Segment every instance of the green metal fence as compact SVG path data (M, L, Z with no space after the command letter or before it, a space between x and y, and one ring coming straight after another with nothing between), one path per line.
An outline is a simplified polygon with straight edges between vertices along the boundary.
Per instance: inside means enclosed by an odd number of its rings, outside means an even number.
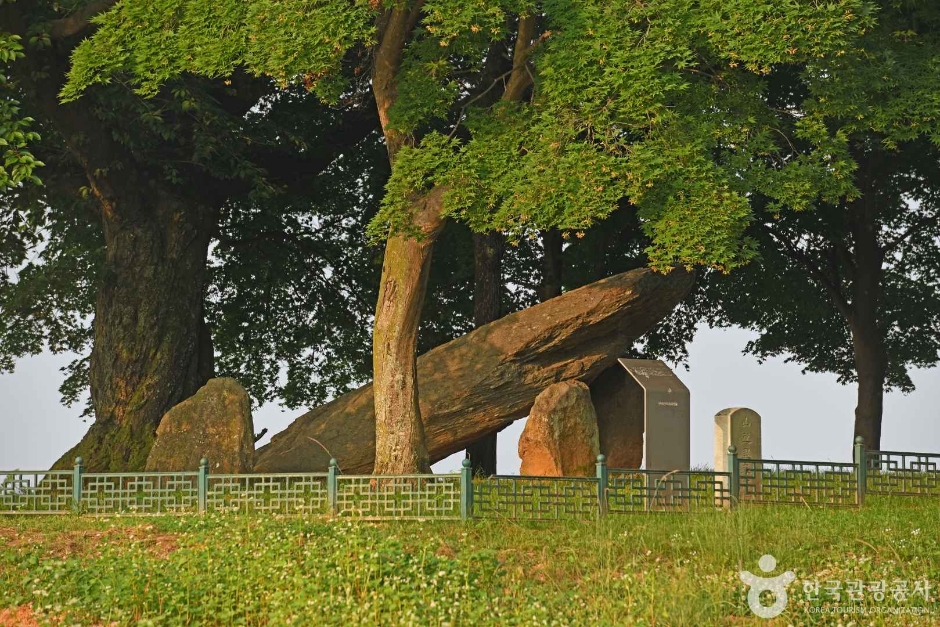
M66 513L71 511L74 496L73 483L75 474L71 471L13 471L0 474L0 513L30 513L45 514Z
M128 513L147 514L175 514L196 513L199 509L198 472L184 472L176 473L152 472L150 473L130 473L84 474L81 478L80 507L82 511L92 514Z
M220 475L207 475L205 511L216 512L268 513L287 514L325 514L329 512L328 488L328 473L282 473L284 474Z
M536 477L518 476L472 477L468 459L456 474L384 476L342 475L334 459L326 473L237 474L210 474L206 458L194 472L86 473L80 457L71 471L0 471L0 514L60 514L74 512L94 514L178 514L221 512L327 515L365 519L426 519L507 518L522 520L582 519L637 512L690 512L728 509L741 504L802 504L834 507L861 506L867 494L940 496L940 454L866 450L858 437L852 463L750 459L738 459L734 446L728 448L728 472L609 469L603 455L598 457L595 477Z
M353 475L339 475L336 480L336 499L333 511L336 515L364 519L461 519L461 478L459 474L443 475L399 475L395 476Z
M731 472L681 471L666 471L610 469L607 492L607 512L612 513L622 513L650 511L679 512L712 510L732 507Z
M488 478L473 479L473 517L486 518L504 518L532 520L549 520L595 517L599 514L598 479L594 478L510 476L497 476Z
M865 451L866 492L870 494L889 495L913 495L940 496L940 454L932 454L890 451Z

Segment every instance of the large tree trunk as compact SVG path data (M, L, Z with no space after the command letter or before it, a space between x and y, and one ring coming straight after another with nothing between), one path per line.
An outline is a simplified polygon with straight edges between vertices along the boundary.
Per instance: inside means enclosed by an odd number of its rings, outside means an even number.
M98 206L105 241L105 259L96 296L93 343L89 376L95 421L81 441L54 464L56 468L70 467L76 455L83 457L89 471L126 471L143 469L160 420L166 411L192 394L213 374L211 338L203 320L207 250L216 221L215 203L182 200L184 194L212 196L201 181L192 179L178 191L167 184L159 166L149 172L126 145L115 139L115 129L103 124L89 99L63 105L57 98L68 70L70 49L79 30L88 25L89 13L64 30L60 21L57 36L70 39L30 53L17 68L30 105L42 118L42 123L58 132L83 174ZM22 36L28 35L26 23L6 7L8 17ZM191 171L183 164L180 171Z
M436 187L428 192L413 199L411 210L412 225L420 231L420 237L393 233L387 243L375 320L373 341L374 399L376 434L374 474L425 472L430 470L424 439L416 367L417 333L434 242L444 225L441 203L444 189ZM406 44L421 18L423 2L409 6L400 2L379 14L377 22L378 44L375 48L372 86L379 118L394 173L397 153L416 140L395 128L389 115L397 100L398 76ZM520 18L512 72L505 84L503 99L519 100L530 83L530 73L524 66L535 29L534 16Z
M395 233L387 240L373 331L374 406L376 422L376 444L373 473L378 474L404 474L430 471L419 407L416 368L417 333L428 277L434 242L444 225L440 203L443 190L437 189L416 200L412 207L413 224L421 231L421 238ZM405 44L420 15L420 7L409 9L402 6L386 11L379 19L379 43L376 49L373 76L373 92L393 171L397 152L413 139L396 130L390 122L390 111L397 98L397 79Z
M430 471L418 398L416 355L417 334L427 283L434 241L445 224L440 211L440 190L427 196L415 213L416 223L420 224L424 238L393 236L387 242L375 320L373 340L376 434L375 474L404 474Z
M645 268L607 278L530 308L502 318L427 353L418 360L420 405L430 462L434 462L463 449L480 438L526 416L536 396L552 383L574 379L590 382L677 305L690 291L694 276L679 269L665 276ZM255 469L259 472L324 471L331 456L337 457L343 473L369 473L375 464L377 424L371 384L306 413L259 451Z
M503 289L502 268L502 259L504 247L504 237L500 232L474 233L474 275L475 279L473 296L474 312L474 324L477 329L500 318L502 314L502 302L501 297ZM491 476L497 474L497 431L485 436L467 448L467 456L471 460L473 475L481 474Z
M90 471L142 470L161 419L170 408L195 393L213 374L213 354L211 336L203 320L207 252L217 212L186 203L158 188L131 189L125 184L111 188L98 179L93 187L100 202L107 254L96 299L93 348L90 363L91 397L97 419L84 438L57 463L67 467L75 456L82 456Z

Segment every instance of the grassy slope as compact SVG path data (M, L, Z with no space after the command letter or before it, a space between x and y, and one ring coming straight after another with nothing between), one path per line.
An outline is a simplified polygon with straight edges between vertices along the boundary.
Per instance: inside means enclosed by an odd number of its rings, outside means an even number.
M772 507L693 515L641 514L611 517L601 522L516 523L505 521L376 524L294 518L223 516L172 518L21 517L0 519L0 608L20 608L31 603L41 623L44 617L65 615L81 624L332 624L479 625L483 624L646 625L779 624L940 624L940 604L916 597L903 602L866 600L863 604L881 608L925 605L936 613L930 618L881 614L860 618L807 613L801 581L791 584L789 610L772 623L751 617L737 573L742 568L759 574L757 559L770 552L779 560L775 574L791 568L799 579L876 581L930 579L934 598L940 595L940 505L933 499L874 500L863 511Z

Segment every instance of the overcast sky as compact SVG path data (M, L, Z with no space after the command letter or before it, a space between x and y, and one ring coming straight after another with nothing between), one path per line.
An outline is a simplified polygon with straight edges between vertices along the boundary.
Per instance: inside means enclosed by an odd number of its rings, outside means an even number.
M753 334L740 330L700 330L690 348L690 371L679 368L675 372L691 391L691 464L712 466L714 415L723 408L741 406L752 408L762 416L763 454L766 458L832 461L849 461L855 402L855 386L839 386L834 375L802 374L800 366L777 359L761 364L740 352ZM61 407L57 389L63 377L58 369L69 361L68 357L45 354L19 362L17 372L0 376L0 470L48 468L57 458L79 440L89 425L79 418L80 408ZM912 373L917 390L909 395L893 393L886 396L882 449L940 453L940 368ZM515 449L525 421L518 421L499 436L499 473L518 473L520 462ZM283 411L276 405L266 405L254 413L255 430L267 427L270 431L262 443L287 426L301 411ZM434 466L438 472L458 469L462 455L458 454Z

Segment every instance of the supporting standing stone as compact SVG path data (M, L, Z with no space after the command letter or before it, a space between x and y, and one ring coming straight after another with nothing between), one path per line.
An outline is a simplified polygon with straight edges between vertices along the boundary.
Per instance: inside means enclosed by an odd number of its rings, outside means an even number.
M651 360L618 359L619 363L643 391L644 439L644 468L648 470L685 471L690 470L690 394L688 389L661 360Z
M522 475L546 476L594 476L596 460L599 453L599 440L596 416L587 385L579 381L567 381L551 385L536 397L525 428L519 442L518 449L522 463L520 471Z
M762 458L761 441L761 416L751 408L726 408L715 415L714 444L714 460L715 470L719 472L728 472L727 455L728 447L734 445L740 458L745 459L758 459Z
M175 406L164 416L157 430L157 435L146 464L146 471L191 471L199 465L204 454L211 458L213 473L232 474L252 472L254 461L254 432L248 394L234 379L218 378L210 380L191 397Z
M589 384L592 402L597 416L601 453L606 457L607 465L612 468L635 469L640 468L643 460L644 426L644 391L620 364L614 364Z

